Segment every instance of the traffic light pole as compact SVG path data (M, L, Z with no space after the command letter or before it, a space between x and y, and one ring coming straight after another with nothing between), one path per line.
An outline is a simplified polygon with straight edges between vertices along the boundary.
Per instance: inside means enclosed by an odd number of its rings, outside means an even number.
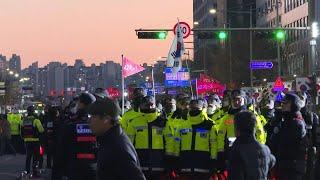
M280 49L280 41L277 41L277 51L278 67L278 76L281 77L281 64ZM281 27L280 26L279 15L279 0L276 0L276 24L277 28Z
M253 34L253 33L254 32L250 31L250 61L254 60L253 59L253 44L252 40L253 42L253 36L252 38ZM253 71L251 67L250 70L250 86L253 87ZM253 24L252 20L253 22L252 17L253 19L252 14L252 8L250 8L250 27L251 29Z

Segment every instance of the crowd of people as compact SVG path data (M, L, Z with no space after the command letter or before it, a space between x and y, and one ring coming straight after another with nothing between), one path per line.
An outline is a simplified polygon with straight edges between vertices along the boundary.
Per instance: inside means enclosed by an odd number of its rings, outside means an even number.
M269 97L263 97L259 103L255 98L241 90L226 90L223 97L213 94L200 98L193 98L186 94L179 94L175 97L167 95L156 99L151 96L147 96L143 88L136 88L130 101L124 102L125 111L122 115L118 100L111 100L102 88L98 88L93 94L87 93L82 93L71 101L69 105L64 108L47 105L43 115L36 115L33 105L27 108L27 115L24 116L14 112L2 116L0 123L1 147L1 155L7 149L13 153L23 153L26 149L26 160L25 171L35 176L39 175L37 169L42 168L43 164L43 151L47 155L46 167L52 170L52 179L73 179L77 180L102 179L208 179L255 180L262 179L297 180L313 180L320 179L320 129L318 113L311 110L306 93L288 93L280 100L274 100ZM23 139L25 146L21 146Z

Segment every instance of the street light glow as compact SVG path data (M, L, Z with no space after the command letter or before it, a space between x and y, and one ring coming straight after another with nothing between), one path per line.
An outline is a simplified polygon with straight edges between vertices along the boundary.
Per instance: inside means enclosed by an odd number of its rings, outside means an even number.
M216 14L217 12L217 10L213 8L214 9L210 9L209 12L212 14Z
M312 38L317 38L319 35L319 30L318 23L317 22L313 22L311 26L312 36Z
M194 24L195 25L199 25L199 22L195 21Z
M285 32L282 30L278 30L276 33L276 38L279 40L283 40L285 37Z
M12 75L15 73L13 71L9 71L9 74Z
M17 78L19 77L19 74L16 73L14 76Z

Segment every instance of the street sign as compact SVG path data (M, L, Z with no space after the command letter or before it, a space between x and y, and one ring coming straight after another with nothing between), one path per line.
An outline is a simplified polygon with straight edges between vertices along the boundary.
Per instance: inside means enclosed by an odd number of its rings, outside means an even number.
M283 83L280 77L278 77L275 82L273 86L273 90L276 91L283 91L285 88Z
M185 22L179 22L181 31L183 33L183 37L184 39L188 37L191 33L191 29L189 25ZM179 23L175 24L174 28L173 29L175 35L177 32L177 28L178 24Z
M272 69L273 67L273 63L269 61L251 61L250 63L250 67L252 70L259 69Z

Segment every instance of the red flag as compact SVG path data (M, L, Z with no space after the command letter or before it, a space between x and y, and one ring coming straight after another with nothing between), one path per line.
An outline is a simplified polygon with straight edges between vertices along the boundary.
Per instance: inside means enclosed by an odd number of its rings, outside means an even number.
M142 71L145 69L139 65L134 63L135 62L132 62L126 58L124 56L122 64L122 73L123 77L127 77Z

